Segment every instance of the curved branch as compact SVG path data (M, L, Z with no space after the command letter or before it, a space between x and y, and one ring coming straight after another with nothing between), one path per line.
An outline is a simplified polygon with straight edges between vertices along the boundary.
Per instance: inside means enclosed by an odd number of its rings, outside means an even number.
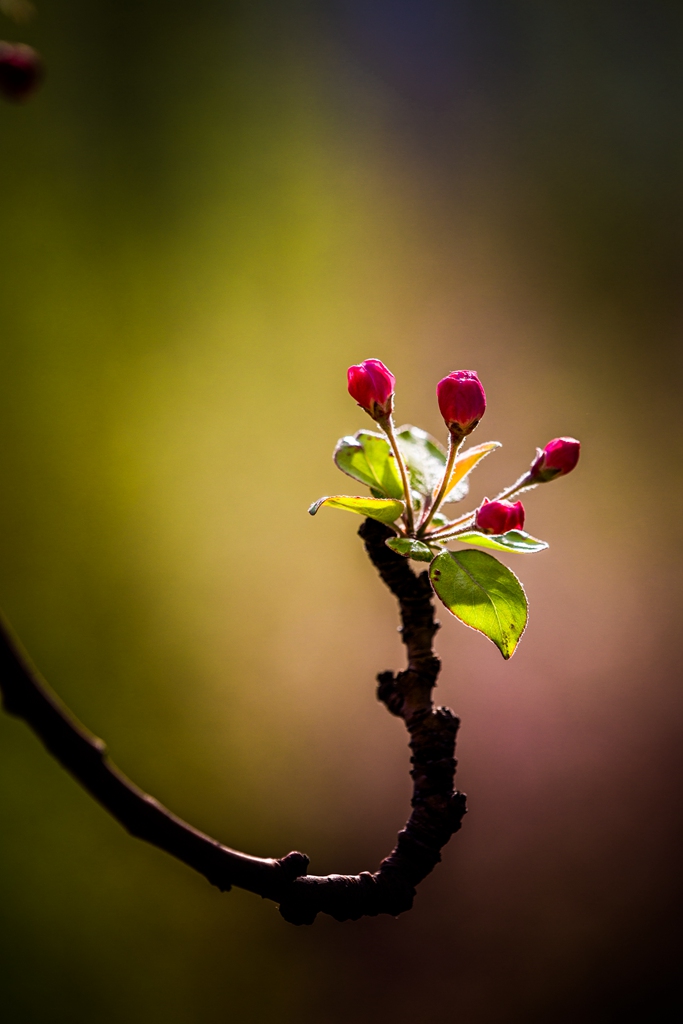
M108 758L105 744L82 727L42 681L4 622L0 622L0 685L4 709L9 713L23 719L39 737L52 755L130 834L157 846L201 873L222 891L228 891L234 885L277 901L294 877L307 871L308 859L304 854L292 853L280 860L255 858L226 847L178 818L127 779Z
M387 527L368 518L359 530L369 555L386 585L399 600L402 622L402 638L408 653L408 668L395 676L390 671L378 675L378 698L406 724L410 737L413 785L412 814L395 847L375 874L307 876L308 856L295 851L280 859L256 858L228 848L178 818L127 779L107 757L105 743L89 734L68 712L41 679L5 624L0 621L0 688L5 711L23 719L40 738L50 753L130 834L159 847L204 875L210 883L227 892L234 885L279 903L282 916L292 924L312 923L320 911L342 920L383 913L395 915L411 908L416 886L440 860L440 850L459 827L466 808L464 795L453 791L455 739L459 721L448 708L434 708L430 697L441 665L431 649L436 629L427 572L416 577L405 559L391 551L384 542L392 533Z

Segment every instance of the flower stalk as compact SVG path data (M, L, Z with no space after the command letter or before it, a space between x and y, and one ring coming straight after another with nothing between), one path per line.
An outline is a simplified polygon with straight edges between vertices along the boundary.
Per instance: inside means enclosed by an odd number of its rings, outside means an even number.
M449 435L449 444L446 465L441 482L432 502L431 506L424 517L419 527L417 536L422 538L434 515L438 510L445 495L450 481L458 452L462 445L464 438L451 431Z
M413 505L413 501L408 471L396 437L392 415L390 414L385 418L378 421L387 436L397 463L403 487L406 507L405 515L407 535L411 537L415 536L415 529Z

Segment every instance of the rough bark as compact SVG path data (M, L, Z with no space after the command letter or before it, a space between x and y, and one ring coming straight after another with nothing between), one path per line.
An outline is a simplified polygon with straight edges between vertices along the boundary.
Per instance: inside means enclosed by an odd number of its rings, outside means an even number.
M391 551L384 543L391 532L383 525L368 518L359 530L367 551L380 576L399 601L402 624L402 638L408 653L408 667L396 675L387 671L378 676L378 697L393 714L404 719L410 738L413 786L412 813L393 850L374 874L307 876L308 856L295 851L280 859L256 858L228 848L179 819L128 780L107 757L105 744L88 733L51 693L5 625L0 622L0 687L5 711L23 719L40 738L48 750L129 833L159 847L196 870L224 892L234 885L277 902L284 919L295 924L312 923L320 911L341 921L385 913L395 916L411 908L417 884L440 862L440 851L460 825L466 808L464 795L453 791L455 741L459 721L448 708L434 707L431 696L441 664L431 648L438 625L435 621L427 572L416 576L407 560Z

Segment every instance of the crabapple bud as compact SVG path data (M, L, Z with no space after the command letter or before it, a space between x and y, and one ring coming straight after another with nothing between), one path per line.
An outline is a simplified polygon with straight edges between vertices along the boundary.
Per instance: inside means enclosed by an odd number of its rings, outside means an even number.
M367 359L360 364L349 367L348 372L348 390L350 394L363 409L374 419L380 422L388 417L392 413L395 377L379 359Z
M454 437L461 439L468 435L478 424L486 409L486 395L475 371L461 370L451 373L439 382L436 389L439 408L449 430Z
M514 504L508 501L490 501L486 499L477 511L475 519L477 528L483 532L490 534L504 534L511 530L521 530L524 526L525 512L522 502L518 501Z
M547 444L543 450L539 452L529 471L529 480L535 483L547 482L557 476L565 475L573 470L577 464L580 452L580 442L574 438L562 437L553 440Z

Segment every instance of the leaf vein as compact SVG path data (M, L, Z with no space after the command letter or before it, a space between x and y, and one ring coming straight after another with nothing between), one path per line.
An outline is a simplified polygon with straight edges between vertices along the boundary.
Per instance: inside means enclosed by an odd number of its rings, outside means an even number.
M470 579L485 595L493 609L502 637L506 642L507 647L507 632L503 627L497 610L496 605L491 596L488 592L462 563L455 553L451 553L451 557L457 562L461 569Z

